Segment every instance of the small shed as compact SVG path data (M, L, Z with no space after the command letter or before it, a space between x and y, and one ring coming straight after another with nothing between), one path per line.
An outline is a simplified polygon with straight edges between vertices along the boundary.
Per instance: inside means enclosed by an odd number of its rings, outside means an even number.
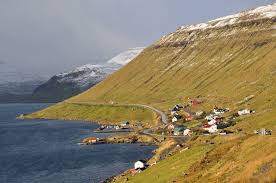
M140 169L141 170L145 169L146 165L146 161L142 160L138 160L138 161L134 163L134 169L136 170Z

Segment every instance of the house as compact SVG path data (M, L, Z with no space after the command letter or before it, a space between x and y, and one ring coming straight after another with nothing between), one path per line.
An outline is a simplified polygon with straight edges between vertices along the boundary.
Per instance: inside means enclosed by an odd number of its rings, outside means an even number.
M215 119L210 120L212 121L208 121L209 126L210 125L214 125L217 124L217 120Z
M206 120L211 121L213 118L214 120L214 114L211 114L205 117Z
M183 134L185 129L187 128L182 125L180 126L176 126L174 130L174 133L172 133L176 136Z
M255 130L254 133L257 134L264 136L267 135L271 135L272 134L272 130L268 130L264 128L263 128L259 130Z
M214 133L218 131L217 126L218 125L212 125L208 130L209 133Z
M134 163L134 169L136 170L140 170L138 169L142 170L145 169L146 165L146 161L142 160L138 160L138 161Z
M202 101L194 99L189 101L189 106L194 106L202 103Z
M199 117L203 115L204 115L204 111L197 111L195 115Z
M127 127L130 123L128 121L124 121L121 123L121 127Z
M210 133L214 133L218 131L217 126L218 125L214 125L204 124L203 127L203 129L209 132Z
M179 115L175 115L172 119L172 122L176 122L182 118L183 117Z
M194 119L195 118L191 115L187 116L185 119L186 121L190 121Z
M178 115L177 111L173 111L175 110L171 111L171 116L173 116Z
M177 106L176 104L174 108L176 108L177 110L181 110L180 109L184 107L182 106L181 106L177 104Z
M256 112L248 109L241 109L243 110L239 110L238 113L239 116L248 114Z
M219 108L215 107L213 110L214 113L217 114L224 114L224 113L229 111L229 109L228 108L222 109L224 108Z
M98 138L94 137L90 137L83 140L83 142L87 144L92 144L97 142L98 140Z
M211 114L209 115L208 115L204 118L208 121L212 121L210 120L216 119L217 120L219 118L223 119L223 117L221 117L215 114Z
M183 135L186 136L191 136L192 135L192 131L191 130L187 128L187 129L184 130Z
M174 129L177 125L172 123L168 125L168 130L174 130Z

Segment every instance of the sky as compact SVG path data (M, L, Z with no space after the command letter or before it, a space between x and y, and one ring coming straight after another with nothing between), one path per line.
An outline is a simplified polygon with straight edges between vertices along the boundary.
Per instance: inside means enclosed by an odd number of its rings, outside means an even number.
M0 0L0 82L4 80L9 80L8 75L17 75L11 79L22 78L25 73L31 77L40 76L45 77L49 77L53 75L87 63L103 63L117 54L130 48L150 45L164 35L176 30L179 26L204 22L216 18L239 12L240 11L276 2L276 0L183 0L38 0Z

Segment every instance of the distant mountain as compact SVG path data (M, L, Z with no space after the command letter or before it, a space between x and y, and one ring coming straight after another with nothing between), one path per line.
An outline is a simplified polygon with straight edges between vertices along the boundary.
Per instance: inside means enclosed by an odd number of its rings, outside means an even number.
M95 65L89 64L78 67L71 71L58 74L54 76L49 80L35 89L33 93L33 100L41 102L57 102L78 94L86 90L95 85L106 78L110 74L116 71L136 57L144 48L133 48L121 53L110 60L106 64L100 65Z
M33 90L44 82L46 81L44 80L29 80L31 81L26 81L18 82L20 81L12 82L4 82L0 83L0 103L19 103L32 102L32 96Z
M55 102L63 100L67 98L75 95L87 89L103 80L106 76L120 68L120 65L96 65L89 64L78 67L71 71L62 73L55 75L46 82L36 88L33 93L33 97L36 101L45 102Z

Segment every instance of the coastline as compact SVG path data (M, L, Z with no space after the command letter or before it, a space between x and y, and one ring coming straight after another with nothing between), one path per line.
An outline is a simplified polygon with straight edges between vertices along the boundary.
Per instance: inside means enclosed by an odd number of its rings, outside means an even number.
M176 139L171 138L163 139L159 136L155 137L151 135L145 134L143 133L144 129L144 128L138 130L137 127L133 127L133 132L120 133L116 133L109 136L105 137L106 140L105 144L139 144L142 146L156 146L155 150L153 150L151 157L148 159L146 161L149 166L150 167L169 156L171 156L171 154L176 148L177 150L177 145L179 144ZM103 183L107 183L115 181L121 178L121 177L128 176L131 174L132 169L128 169L116 175L110 177L102 181ZM24 117L20 116L15 119L20 120L62 120L73 121L75 120L64 119L54 118L56 119L42 118L33 118L22 116ZM86 120L80 120L84 122L99 124L97 125L108 124L102 122ZM85 138L81 143L82 143L88 138ZM101 145L101 143L99 144L92 144L95 145ZM85 143L84 143L86 145L90 145ZM113 123L108 123L111 124Z

